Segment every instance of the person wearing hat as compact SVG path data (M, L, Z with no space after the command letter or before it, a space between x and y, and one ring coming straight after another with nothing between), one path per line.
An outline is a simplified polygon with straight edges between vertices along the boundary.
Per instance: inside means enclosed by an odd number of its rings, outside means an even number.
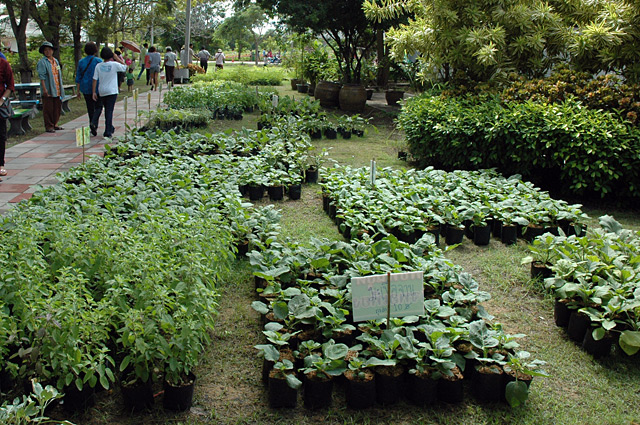
M41 85L41 93L43 108L43 116L46 131L52 133L56 130L62 130L63 128L58 126L58 122L61 114L62 104L62 99L64 96L64 90L60 65L57 59L53 57L54 47L52 43L46 41L39 47L39 52L44 55L38 62L36 67Z
M218 50L214 58L215 58L215 67L218 69L223 69L223 67L225 56L222 50L223 49L218 49Z

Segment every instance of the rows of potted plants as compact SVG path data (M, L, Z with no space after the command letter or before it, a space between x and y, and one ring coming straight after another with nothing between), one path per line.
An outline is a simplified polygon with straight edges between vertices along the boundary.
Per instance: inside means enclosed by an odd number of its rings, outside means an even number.
M515 407L527 399L531 378L545 374L539 369L543 362L530 359L529 353L520 350L516 339L523 335L508 335L480 303L490 298L488 293L479 290L477 282L468 274L446 260L431 238L425 236L414 245L406 244L391 235L377 241L367 237L349 242L312 239L311 248L288 241L258 245L249 255L259 298L252 306L263 316L266 342L256 347L264 359L263 380L269 389L269 399L271 407L295 407L297 402L297 389L302 387L305 408L324 408L331 402L333 387L344 387L347 407L361 409L377 404L390 405L405 397L414 404L425 406L440 401L456 403L464 399L465 387L470 386L475 398L482 402L507 401ZM350 278L390 272L394 273L416 270L424 271L425 315L392 318L388 324L383 319L358 323L353 322Z
M216 81L207 83L202 82L184 86L178 86L164 95L164 103L171 109L203 109L211 111L220 119L241 117L243 111L252 111L260 102L262 98L270 99L276 92L271 89L261 89L251 88L243 84L230 81Z
M240 196L231 161L238 158L232 155L189 155L186 149L160 155L141 148L133 155L118 155L118 148L108 150L105 159L89 161L60 176L61 183L38 192L29 201L18 206L2 219L0 241L5 249L0 253L3 275L0 290L0 387L6 395L16 394L31 377L65 392L64 407L81 408L91 401L94 391L120 383L127 410L146 408L153 402L153 387L164 381L165 408L182 410L189 407L195 378L192 372L209 340L217 308L216 283L236 252L267 240L278 229L277 214L273 208L252 209ZM174 147L173 140L192 141L190 137L163 133L166 153ZM137 134L122 142L124 154L145 136ZM171 395L184 389L187 397L171 401Z
M523 263L531 263L532 277L542 276L544 288L555 297L554 317L556 325L567 329L567 335L595 357L610 355L612 346L617 342L618 347L628 355L635 355L640 349L640 285L638 264L640 243L640 233L624 228L610 216L602 216L599 220L601 227L582 237L573 236L545 234L537 238L530 247L532 255L525 258Z
M212 118L212 114L209 110L187 109L159 109L149 113L148 121L144 128L147 129L159 129L163 131L167 131L172 129L181 130L190 130L192 129L206 127Z
M360 238L366 235L379 237L391 234L407 242L414 242L427 232L433 234L438 244L441 235L449 245L460 243L465 234L478 245L488 245L492 233L506 244L516 243L517 237L523 237L530 241L536 236L548 231L558 234L560 227L566 233L582 232L586 216L580 209L580 205L569 205L565 201L552 199L549 194L516 177L506 178L491 170L446 172L429 168L422 170L406 170L376 169L375 186L371 185L371 170L367 168L356 169L336 166L327 170L322 185L324 210L337 222L340 231L347 238Z

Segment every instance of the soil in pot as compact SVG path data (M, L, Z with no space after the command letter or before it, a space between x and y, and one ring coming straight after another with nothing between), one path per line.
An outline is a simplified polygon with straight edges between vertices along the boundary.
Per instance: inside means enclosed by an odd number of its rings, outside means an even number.
M463 376L458 367L454 367L452 371L453 376L444 376L438 380L438 399L446 403L459 403L464 400L463 383Z
M445 236L445 241L447 245L453 245L461 243L465 234L465 229L461 227L447 226Z
M376 401L382 405L389 405L397 403L403 393L405 385L404 367L398 365L396 366L385 366L377 367L375 371L376 375Z
M601 340L595 340L593 337L593 328L588 328L583 340L582 344L582 348L590 354L595 358L602 358L607 356L610 354L613 341L613 337L607 332Z
M476 372L473 378L472 385L473 393L476 399L481 402L499 402L504 396L503 370L498 365L492 365L490 366L482 366L476 367Z
M269 403L270 407L275 408L296 408L298 391L288 386L286 379L277 376L278 371L272 370L268 377Z
M473 240L475 245L480 246L484 246L489 244L491 236L491 227L487 224L488 225L479 226L473 225Z
M253 201L256 201L261 200L264 194L264 189L262 185L250 185L249 188L249 199Z
M571 314L568 325L567 329L567 333L570 339L579 343L582 344L585 334L590 327L590 319L587 315L574 310Z
M188 410L192 405L194 389L196 377L191 373L184 384L176 386L165 381L164 385L163 408L167 410L180 411Z
M271 186L273 187L268 187L267 190L270 200L274 201L278 201L283 199L284 195L284 186Z
M412 404L423 407L431 405L437 400L437 386L438 381L431 378L430 373L418 373L414 374L409 374L407 381L407 398Z
M556 300L554 304L554 319L556 326L566 328L569 324L570 316L572 311L568 306L568 300Z
M131 413L141 412L150 409L153 405L153 390L151 387L151 382L137 382L132 385L121 385L120 390L124 403L124 408L126 412Z
M321 378L314 373L305 374L305 377L303 391L304 407L308 409L319 409L329 407L332 399L333 380L328 378Z
M373 371L367 370L363 371L364 375L362 379L358 378L357 374L349 370L344 373L346 380L346 389L345 394L347 407L351 409L363 409L371 407L375 404L376 398L376 376Z
M517 243L518 228L514 225L501 225L500 237L503 244L508 245L512 245Z
M288 195L291 200L299 200L301 197L302 185L300 184L296 184L289 186Z

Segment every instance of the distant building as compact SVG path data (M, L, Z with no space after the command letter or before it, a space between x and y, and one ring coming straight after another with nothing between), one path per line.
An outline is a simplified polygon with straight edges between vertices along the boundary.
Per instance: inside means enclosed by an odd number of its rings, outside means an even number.
M10 20L8 15L0 15L0 44L5 48L9 48L13 52L17 52L18 50L17 42L15 38L11 27ZM42 33L34 20L28 20L26 31L27 41L32 37L42 37Z

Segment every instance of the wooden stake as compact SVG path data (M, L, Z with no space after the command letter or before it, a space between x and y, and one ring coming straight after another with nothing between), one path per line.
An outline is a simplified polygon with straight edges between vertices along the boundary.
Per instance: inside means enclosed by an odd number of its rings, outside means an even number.
M390 327L390 304L391 304L390 300L391 292L390 294L391 282L391 273L387 271L387 293L388 297L387 304L387 329L391 328Z

